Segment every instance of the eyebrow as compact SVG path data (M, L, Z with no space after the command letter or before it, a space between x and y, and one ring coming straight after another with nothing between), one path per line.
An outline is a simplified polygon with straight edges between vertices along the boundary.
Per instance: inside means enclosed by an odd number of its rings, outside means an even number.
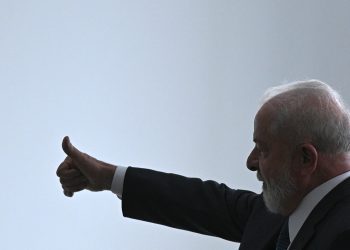
M253 138L253 142L258 143L262 143L259 139L255 138Z
M260 145L262 147L266 147L266 143L265 143L262 141L256 138L253 138L253 142L255 142L255 143Z

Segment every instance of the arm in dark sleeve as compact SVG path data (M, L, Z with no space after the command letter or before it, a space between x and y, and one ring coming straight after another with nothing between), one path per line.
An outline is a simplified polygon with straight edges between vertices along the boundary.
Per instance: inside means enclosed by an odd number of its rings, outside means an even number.
M208 235L220 237L227 240L240 242L247 222L252 211L260 195L247 191L229 189L226 185L217 183L213 181L203 181L197 178L189 178L178 175L159 172L151 170L129 167L126 172L123 189L122 208L124 216L151 222Z

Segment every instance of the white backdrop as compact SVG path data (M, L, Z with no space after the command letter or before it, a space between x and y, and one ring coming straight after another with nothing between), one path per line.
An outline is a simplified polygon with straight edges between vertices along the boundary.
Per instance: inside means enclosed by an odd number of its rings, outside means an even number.
M60 147L63 136L68 135L76 146L98 158L116 164L145 167L223 182L232 187L250 189L260 193L260 186L254 174L245 168L245 160L253 145L251 141L254 115L261 95L267 87L286 81L315 78L328 82L349 100L350 26L349 1L327 1L323 0L301 1L232 1L204 0L148 1L34 0L0 0L0 83L1 141L0 222L1 249L58 250L165 249L169 250L188 249L194 250L237 249L239 245L227 241L123 218L118 198L110 192L97 193L81 192L71 199L64 197L54 171L65 156Z

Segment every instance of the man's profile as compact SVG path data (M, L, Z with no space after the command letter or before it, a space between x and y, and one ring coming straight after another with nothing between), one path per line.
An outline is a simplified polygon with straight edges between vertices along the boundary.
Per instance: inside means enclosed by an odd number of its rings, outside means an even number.
M257 177L263 184L263 193L259 194L244 190L232 189L223 184L140 168L115 166L96 159L76 149L70 142L68 137L63 138L62 147L67 156L56 170L66 196L72 196L76 192L86 189L93 191L110 190L117 194L122 200L122 208L124 216L213 236L241 243L240 249L315 249L319 250L350 249L350 113L339 94L328 85L317 80L308 80L281 85L267 90L263 98L262 103L255 117L253 138L255 146L247 158L247 168L257 172Z

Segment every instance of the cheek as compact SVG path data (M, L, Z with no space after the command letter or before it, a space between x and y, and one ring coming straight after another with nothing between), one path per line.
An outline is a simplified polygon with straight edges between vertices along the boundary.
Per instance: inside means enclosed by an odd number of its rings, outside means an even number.
M259 163L260 163L259 166L259 171L264 180L269 179L271 174L270 172L269 165L266 161L262 160L260 160Z
M291 180L293 180L294 184L299 187L304 185L304 179L302 175L300 175L300 174L296 169L291 166L290 175Z
M276 165L273 161L265 160L261 160L260 163L260 172L263 178L263 179L268 181L275 178L279 173L280 168L281 170L281 166Z

